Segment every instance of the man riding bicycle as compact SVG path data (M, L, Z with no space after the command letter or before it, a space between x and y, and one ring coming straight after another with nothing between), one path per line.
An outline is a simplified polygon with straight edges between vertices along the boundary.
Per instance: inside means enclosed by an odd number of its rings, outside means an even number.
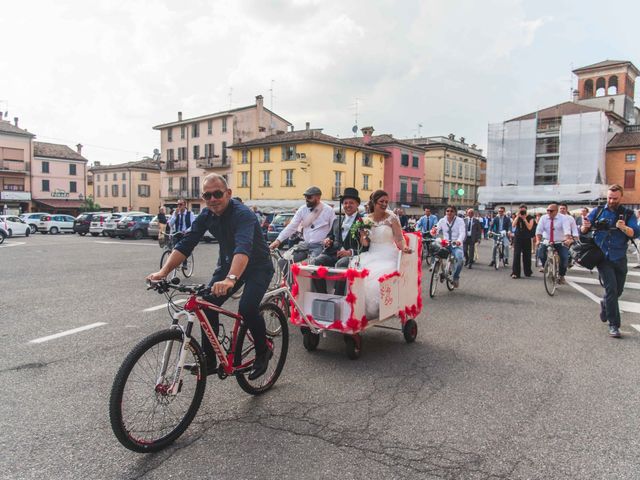
M451 205L446 207L445 215L431 231L433 236L437 236L441 231L444 239L448 241L451 247L451 252L455 260L455 267L453 277L453 284L454 288L458 288L460 275L463 264L463 254L462 247L466 234L464 220L457 216L457 208Z
M509 242L512 226L512 222L511 218L505 215L505 207L498 207L498 215L493 218L490 226L490 230L493 234L494 247L492 253L492 260L488 266L494 266L496 261L496 254L500 240L503 244L504 250L504 264L506 267L509 263ZM501 232L505 232L502 237L500 236Z
M164 278L187 258L208 229L219 240L219 257L217 267L209 284L211 294L204 297L207 301L220 306L236 291L244 284L244 290L240 299L238 312L243 318L253 337L256 353L256 358L248 378L254 380L265 373L272 353L267 347L265 321L259 314L259 306L272 278L274 271L270 258L270 252L255 214L246 206L234 199L225 179L217 174L209 174L204 178L202 198L206 201L206 206L191 225L191 231L180 240L166 263L161 270L148 276L147 280L156 281ZM204 331L202 337L202 346L207 359L207 375L216 372L216 355ZM218 313L208 309L204 311L214 331L218 331Z
M543 267L547 259L547 247L541 243L543 239L555 245L560 259L559 272L559 284L565 284L564 277L567 271L569 255L569 247L573 240L570 224L565 216L558 214L559 207L557 203L553 202L547 208L547 214L541 217L536 230L536 244L537 254Z
M431 231L437 224L438 220L437 215L432 214L430 208L424 208L424 214L417 222L414 230L422 234L423 239L427 239L432 238ZM430 244L426 244L424 248L430 248ZM433 263L434 259L431 255L431 262Z

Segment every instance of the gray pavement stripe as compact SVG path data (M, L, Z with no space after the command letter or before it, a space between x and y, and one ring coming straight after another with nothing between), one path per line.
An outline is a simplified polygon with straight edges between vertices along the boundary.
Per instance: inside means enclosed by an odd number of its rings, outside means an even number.
M149 312L159 310L167 307L167 303L159 305L152 307L147 308L143 310L141 311L143 312ZM175 304L181 304L186 302L186 299L181 299L173 302Z
M18 242L14 243L9 243L2 245L0 245L0 248L7 248L17 246L24 245L27 243L25 242Z

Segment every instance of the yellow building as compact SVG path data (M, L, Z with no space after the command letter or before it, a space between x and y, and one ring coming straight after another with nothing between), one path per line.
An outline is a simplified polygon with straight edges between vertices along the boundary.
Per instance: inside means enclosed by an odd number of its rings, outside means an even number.
M311 185L317 186L323 191L323 200L336 200L346 187L358 188L363 204L374 190L382 188L383 184L385 150L364 145L358 146L351 145L337 138L322 133L321 129L309 129L308 124L306 129L266 137L233 145L234 181L233 195L238 196L249 204L268 205L266 201L290 200L292 208L296 202L302 204L303 192Z

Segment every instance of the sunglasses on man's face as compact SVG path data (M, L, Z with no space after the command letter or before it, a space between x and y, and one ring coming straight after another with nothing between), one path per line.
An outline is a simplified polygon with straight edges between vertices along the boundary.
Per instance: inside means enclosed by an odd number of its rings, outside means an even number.
M226 191L220 190L216 190L212 192L203 192L202 194L202 198L207 201L211 199L212 197L216 199L220 199L224 196L225 192Z
M552 213L556 211L557 210L551 209L547 209L548 214L549 213Z
M451 209L447 210L446 209L446 213L452 213L455 211L453 210L449 210Z

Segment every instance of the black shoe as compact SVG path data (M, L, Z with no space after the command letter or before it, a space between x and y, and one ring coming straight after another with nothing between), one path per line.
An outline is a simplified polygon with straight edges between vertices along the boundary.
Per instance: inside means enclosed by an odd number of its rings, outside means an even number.
M469 263L468 265L468 269L472 269L472 267L473 263Z
M615 338L620 338L621 336L621 334L618 327L613 326L609 326L609 336Z
M465 261L464 263L464 267L465 266L469 265L469 261Z
M206 363L207 365L206 372L203 372L206 377L217 372L217 363L215 359L212 361L207 361ZM198 375L199 371L198 364L194 363L184 364L184 369L189 372L193 375Z
M600 313L600 320L604 323L608 322L607 321L605 305L604 301L601 301L600 304L601 308Z
M495 266L495 262L493 261L491 261L489 265L490 266Z
M504 260L504 265L506 266L510 265L509 264L508 260Z
M272 350L268 349L263 353L256 355L252 370L248 377L249 380L254 380L258 378L264 374L267 370L269 361L273 355Z

